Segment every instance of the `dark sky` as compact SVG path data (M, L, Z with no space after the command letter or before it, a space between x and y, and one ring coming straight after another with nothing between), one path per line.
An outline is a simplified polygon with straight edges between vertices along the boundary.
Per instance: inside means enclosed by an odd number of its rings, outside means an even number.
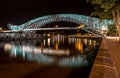
M6 26L8 22L9 23L16 24L18 25L26 22L32 19L45 15L51 14L66 13L70 13L79 14L86 15L90 15L90 14L93 10L93 6L85 2L87 0L0 0L0 26Z

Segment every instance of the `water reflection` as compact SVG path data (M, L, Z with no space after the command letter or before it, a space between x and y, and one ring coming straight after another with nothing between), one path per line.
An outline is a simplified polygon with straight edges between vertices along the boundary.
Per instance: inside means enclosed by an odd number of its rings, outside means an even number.
M75 48L80 52L82 52L83 48L83 43L82 45L81 39L77 39L77 42L75 44Z
M36 40L32 41L34 40L24 41L19 41L5 42L4 45L4 51L9 53L11 57L13 57L17 58L17 56L21 56L21 57L23 60L26 59L29 61L36 62L42 64L55 64L59 66L85 66L89 65L89 62L87 58L90 56L91 53L92 55L97 45L97 41L94 39L88 39L76 38L72 38L61 36L53 36L55 37L45 38L41 38L40 40ZM92 59L91 57L90 59Z

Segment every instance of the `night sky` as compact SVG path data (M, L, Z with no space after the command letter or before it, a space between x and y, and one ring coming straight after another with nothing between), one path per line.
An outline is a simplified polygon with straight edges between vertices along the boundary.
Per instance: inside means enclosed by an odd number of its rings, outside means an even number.
M9 23L15 24L17 25L22 24L28 21L38 17L50 14L68 13L73 13L75 14L88 15L88 17L93 10L93 6L85 2L87 0L0 0L0 26L6 26L8 22Z

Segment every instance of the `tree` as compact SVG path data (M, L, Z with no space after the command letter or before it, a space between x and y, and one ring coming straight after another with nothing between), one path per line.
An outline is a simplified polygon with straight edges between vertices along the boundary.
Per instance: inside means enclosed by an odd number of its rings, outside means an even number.
M96 16L100 18L101 19L113 19L114 23L115 26L119 37L120 39L120 22L119 24L120 20L120 16L119 13L120 7L119 3L120 5L120 0L87 0L85 1L92 3L90 4L94 5L95 9L95 11L91 13L91 16Z
M113 24L109 24L111 25L108 25L108 30L109 28L107 35L112 36L117 36L116 32L115 27Z

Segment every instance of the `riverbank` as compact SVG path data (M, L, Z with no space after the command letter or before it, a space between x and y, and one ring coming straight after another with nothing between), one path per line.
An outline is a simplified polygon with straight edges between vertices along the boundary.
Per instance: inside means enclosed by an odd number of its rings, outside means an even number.
M120 74L120 61L119 63L120 56L120 52L119 54L120 50L120 42L118 42L118 38L114 37L105 37L107 38L103 38L102 42L97 55L91 71L90 76L89 78L119 78Z

